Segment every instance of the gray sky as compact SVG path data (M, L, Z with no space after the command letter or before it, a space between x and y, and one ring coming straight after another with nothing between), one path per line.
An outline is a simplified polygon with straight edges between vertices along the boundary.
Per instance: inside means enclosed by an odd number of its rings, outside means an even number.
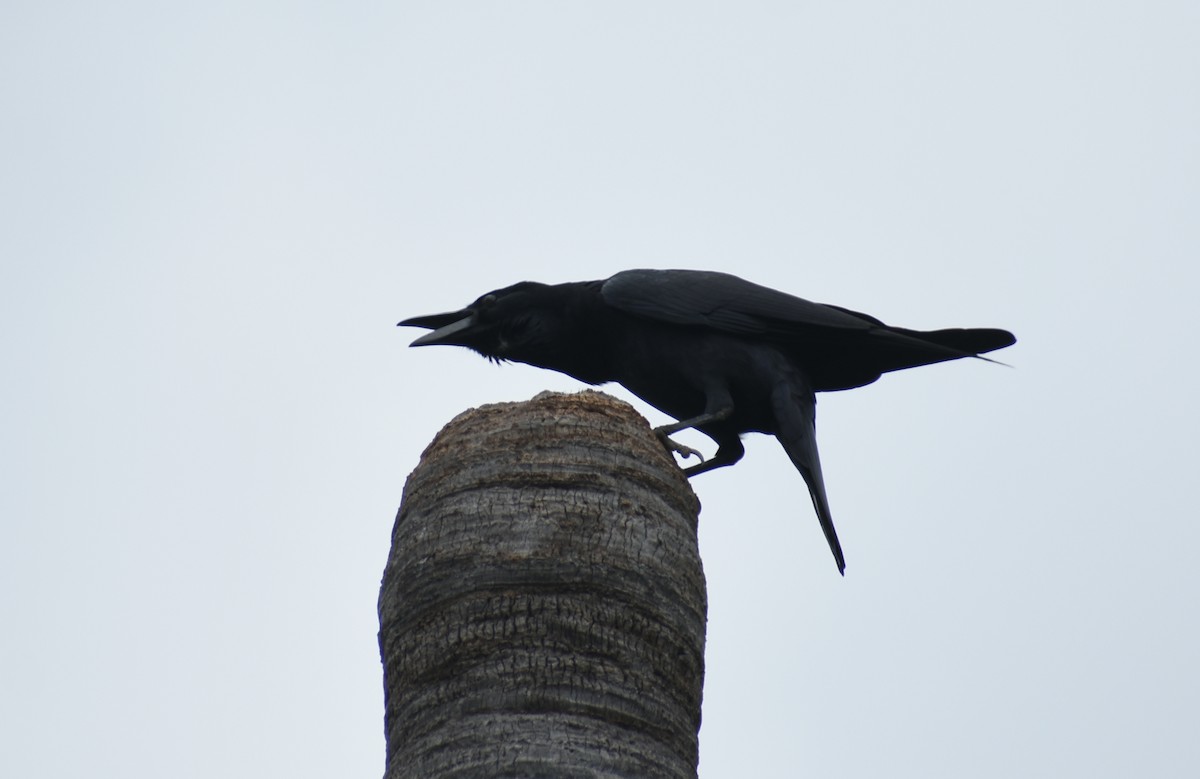
M702 777L1192 777L1200 763L1199 533L1193 492L1200 386L1193 356L1200 221L1200 5L1187 1L1008 3L556 2L98 4L12 1L0 9L0 355L6 374L0 393L0 733L0 776L377 777L383 770L382 699L374 604L402 482L433 433L465 407L579 386L568 378L522 366L494 367L464 350L406 350L414 333L392 327L400 317L453 308L515 280L578 281L633 267L711 268L912 327L1004 326L1019 335L1002 368L973 360L891 375L863 390L821 396L818 420L827 485L849 566L838 578L801 481L774 440L751 436L743 463L696 479L710 607L701 772Z

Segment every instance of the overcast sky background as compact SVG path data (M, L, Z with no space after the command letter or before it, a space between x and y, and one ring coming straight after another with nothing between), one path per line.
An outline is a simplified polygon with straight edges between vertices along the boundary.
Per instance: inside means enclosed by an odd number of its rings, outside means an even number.
M401 317L457 308L486 291L525 279L553 282L599 278L630 267L712 268L909 327L1003 326L1019 335L1005 368L971 360L891 375L864 390L821 395L818 416L825 477L849 566L839 578L798 475L774 440L754 436L740 465L696 479L710 603L701 777L1194 777L1200 762L1200 542L1195 495L1197 444L1196 295L1200 241L1200 3L1181 2L747 2L65 3L39 0L0 7L0 470L0 776L380 777L384 754L375 600L403 482L436 430L466 407L580 387L568 378L518 365L495 367L462 349L407 350L416 332L393 327Z

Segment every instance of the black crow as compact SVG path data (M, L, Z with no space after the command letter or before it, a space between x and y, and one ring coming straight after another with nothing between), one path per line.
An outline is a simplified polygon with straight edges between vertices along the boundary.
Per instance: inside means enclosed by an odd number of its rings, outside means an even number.
M1001 329L951 329L919 331L889 326L870 316L840 307L815 303L722 273L684 270L629 270L601 280L549 285L526 281L484 295L462 310L409 318L398 324L432 329L411 345L463 345L494 361L515 361L559 371L592 385L614 381L678 421L655 430L668 448L686 457L699 452L670 440L670 434L690 427L699 430L719 445L714 457L684 470L688 477L737 462L745 454L739 435L755 431L775 436L805 480L824 534L842 575L846 566L828 505L815 438L815 392L847 389L869 384L885 372L978 355L1016 343L1013 334Z

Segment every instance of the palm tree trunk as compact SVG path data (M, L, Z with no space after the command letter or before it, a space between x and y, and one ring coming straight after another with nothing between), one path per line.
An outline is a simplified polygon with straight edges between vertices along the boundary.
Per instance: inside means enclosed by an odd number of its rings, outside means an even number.
M695 537L699 504L683 475L631 406L590 390L576 395L544 393L527 402L485 406L459 415L439 433L406 483L380 592L380 646L384 666L387 752L385 779L437 779L441 777L696 777L707 596Z

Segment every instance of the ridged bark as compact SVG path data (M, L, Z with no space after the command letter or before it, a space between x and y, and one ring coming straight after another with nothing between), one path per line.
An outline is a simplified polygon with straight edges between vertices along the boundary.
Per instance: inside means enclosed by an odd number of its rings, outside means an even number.
M406 483L380 593L380 643L384 668L387 752L386 779L431 779L477 777L696 777L707 599L695 536L699 503L680 471L631 406L591 390L575 395L544 393L527 402L489 405L460 414L437 435Z

